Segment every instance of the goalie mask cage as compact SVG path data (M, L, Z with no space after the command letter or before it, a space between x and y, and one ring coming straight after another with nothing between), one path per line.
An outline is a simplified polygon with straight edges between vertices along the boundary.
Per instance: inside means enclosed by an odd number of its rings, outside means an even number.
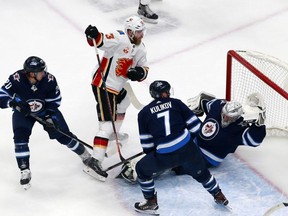
M262 94L266 105L266 120L265 122L267 130L267 135L288 136L288 64L273 57L254 51L238 51L230 50L227 55L226 93L226 100L235 100L245 104L246 96L256 92Z

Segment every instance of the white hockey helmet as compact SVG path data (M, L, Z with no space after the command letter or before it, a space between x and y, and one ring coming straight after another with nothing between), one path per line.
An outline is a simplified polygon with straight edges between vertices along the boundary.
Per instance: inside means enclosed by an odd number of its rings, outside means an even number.
M222 127L226 127L227 126L231 123L236 121L236 120L240 118L243 113L242 104L236 101L229 101L223 106L221 114L221 123Z
M134 35L136 31L145 31L146 29L144 21L139 17L137 16L131 16L126 19L124 25L125 27L125 31L126 33L128 29L132 30L132 31Z

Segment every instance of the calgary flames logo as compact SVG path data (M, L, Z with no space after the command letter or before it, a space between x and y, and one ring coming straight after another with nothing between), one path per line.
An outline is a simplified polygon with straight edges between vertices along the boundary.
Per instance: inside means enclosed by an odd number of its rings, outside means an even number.
M115 70L117 76L121 76L126 77L127 71L132 65L133 61L133 59L125 58L119 58L117 62L117 66Z

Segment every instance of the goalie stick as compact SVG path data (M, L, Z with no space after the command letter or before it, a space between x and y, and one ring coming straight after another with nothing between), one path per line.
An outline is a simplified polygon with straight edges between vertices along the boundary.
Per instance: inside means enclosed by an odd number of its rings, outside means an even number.
M286 207L288 207L288 203L287 202L284 202L280 203L272 207L265 212L263 216L269 216L273 214L271 213L273 213L279 209Z
M106 172L119 166L123 164L127 163L131 160L144 154L144 152L139 152L141 153L138 153L130 157L115 164L110 166L103 170L104 171Z
M130 83L127 82L124 87L127 92L129 97L132 104L137 110L141 110L144 106L144 105L140 103L140 102L136 96L130 84Z

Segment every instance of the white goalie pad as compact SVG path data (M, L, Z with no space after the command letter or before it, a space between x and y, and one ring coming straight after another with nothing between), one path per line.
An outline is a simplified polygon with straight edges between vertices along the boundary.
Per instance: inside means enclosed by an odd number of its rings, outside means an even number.
M206 99L206 100L210 100L215 99L215 96L209 93L203 91L201 92L196 96L188 99L187 102L188 106L191 110L195 110L195 109L199 108L201 100Z
M130 183L136 183L137 179L137 177L136 168L135 168L138 161L146 155L142 155L139 157L135 158L131 160L126 164L122 166L121 175L124 179Z
M192 110L193 110L199 107L200 99L200 94L196 96L188 99L187 102L188 107Z

